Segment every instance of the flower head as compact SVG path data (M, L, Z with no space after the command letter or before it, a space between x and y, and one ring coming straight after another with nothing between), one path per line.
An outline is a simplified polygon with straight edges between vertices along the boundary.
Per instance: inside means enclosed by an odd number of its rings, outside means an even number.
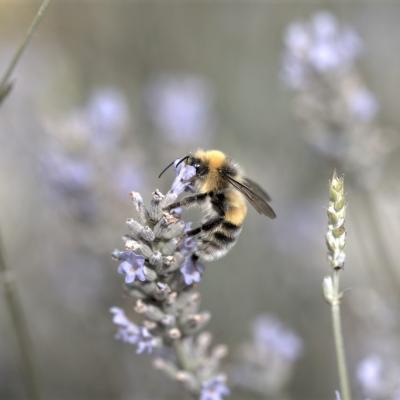
M204 267L195 259L191 256L187 256L180 269L181 272L185 283L186 285L190 285L194 283L199 283L201 279L201 275L204 271Z
M222 400L224 396L227 396L231 393L225 383L225 378L220 375L203 382L200 395L200 400Z
M140 281L144 282L146 279L144 272L144 264L145 258L142 256L137 254L132 251L124 251L119 255L119 259L123 260L118 267L118 273L119 273L125 276L125 283L129 284L134 282L137 278Z
M349 66L361 52L361 41L354 31L349 28L340 26L334 16L327 12L323 11L314 15L310 22L295 22L289 26L286 32L285 40L286 50L283 59L283 76L287 84L294 89L298 89L305 86L315 73L337 72Z

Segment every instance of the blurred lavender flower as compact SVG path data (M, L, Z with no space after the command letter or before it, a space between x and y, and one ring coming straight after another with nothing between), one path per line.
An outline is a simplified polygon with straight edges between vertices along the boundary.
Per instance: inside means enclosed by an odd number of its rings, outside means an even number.
M95 199L91 190L94 181L95 175L93 167L88 161L71 155L65 154L56 147L54 147L41 157L41 174L46 179L48 186L50 195L56 197L58 202L61 198L69 210L75 217L83 221L91 221L95 213L96 209Z
M224 396L227 396L231 393L225 383L225 378L222 376L217 376L205 381L202 385L200 396L200 400L222 400Z
M288 28L285 37L285 42L286 48L283 59L283 77L287 85L295 89L303 88L310 84L314 78L313 73L337 72L341 69L346 68L355 60L362 50L361 41L355 32L348 27L341 28L333 15L327 12L319 12L311 19L310 23L300 22L292 23Z
M202 142L207 141L207 137L210 133L212 129L211 125L212 121L211 111L213 99L213 95L208 83L200 77L190 75L174 76L165 75L158 78L149 88L146 94L146 98L150 117L160 132L172 142L176 142L189 144L198 142L201 138Z
M260 315L255 319L252 329L252 341L244 344L240 350L237 363L233 365L231 373L233 382L240 387L258 394L274 396L283 391L290 379L293 371L294 364L303 352L303 344L299 336L292 331L276 318L270 315Z
M128 126L129 120L129 112L126 100L121 93L113 88L104 88L96 91L90 99L85 111L91 130L93 133L93 145L106 149L109 149L110 145L114 145L121 139L122 131Z
M136 344L139 331L139 328L134 324L127 318L125 312L121 308L115 307L110 307L110 311L113 315L113 323L118 326L118 331L116 335L116 338L130 344Z
M144 174L141 165L141 157L139 147L134 154L127 149L126 142L123 135L127 135L127 129L130 117L126 98L116 88L103 88L95 91L90 99L81 108L73 110L66 114L52 117L47 116L44 123L48 131L46 156L42 159L42 174L49 184L48 187L63 200L71 213L78 218L93 221L98 207L99 200L107 198L104 192L109 189L111 199L127 193L134 187L143 185ZM111 182L111 185L105 185L104 182ZM107 157L103 157L106 149Z
M177 175L170 190L165 196L157 190L153 193L150 207L146 208L139 193L132 192L131 196L137 216L127 220L130 232L124 236L125 250L114 250L113 257L120 261L118 272L124 275L125 288L135 300L134 311L144 319L140 326L132 324L118 308L113 308L114 321L119 327L118 337L126 341L137 345L137 352L151 352L155 347L160 348L160 355L155 361L156 368L160 369L173 379L181 382L189 392L203 399L222 399L228 392L219 369L221 360L226 354L226 346L211 347L211 335L204 330L210 318L209 312L199 312L200 296L194 289L193 283L198 282L203 269L194 262L192 256L196 246L196 238L187 238L186 233L191 225L182 221L180 215L166 211L166 207L174 202L179 194L188 189L194 172L192 167L182 163L177 169Z
M351 91L351 92L347 99L349 109L355 117L363 121L367 122L373 119L377 113L379 107L377 101L375 97L366 87L361 87L357 90Z
M143 173L139 165L134 164L136 163L125 161L127 162L122 162L116 165L113 173L114 177L113 182L116 189L119 194L125 199L127 193L136 187L143 187L144 183L144 178Z
M380 175L386 154L390 150L384 137L387 133L376 125L375 121L379 108L376 98L366 86L356 68L356 62L362 52L363 46L360 38L353 29L339 23L333 15L327 12L318 12L308 21L296 21L288 26L284 40L285 48L282 61L282 76L285 83L294 93L295 110L306 126L307 139L314 148L330 158L334 158L360 185L371 186Z
M278 353L283 357L289 360L296 360L301 355L303 348L302 340L294 332L290 330L278 319L270 315L261 315L256 318L253 324L253 336L256 347L266 353L268 353L272 351Z
M123 261L119 265L118 269L118 273L119 273L125 276L125 283L129 284L134 282L136 278L141 281L144 282L146 279L144 272L144 257L136 254L132 251L124 251L119 254L119 259Z
M94 172L91 165L87 161L72 157L62 153L55 149L52 151L47 153L42 159L43 169L47 171L47 176L51 183L55 185L61 193L75 193L87 189L92 184L94 176Z
M357 378L364 395L374 400L397 400L398 393L400 392L400 366L397 362L387 359L385 360L381 357L375 354L373 354L360 361L360 362L357 368Z

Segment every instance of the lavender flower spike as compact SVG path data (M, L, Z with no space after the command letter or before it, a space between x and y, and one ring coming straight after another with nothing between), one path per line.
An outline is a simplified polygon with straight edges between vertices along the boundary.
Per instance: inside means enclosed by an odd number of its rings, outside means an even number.
M137 346L137 353L152 353L155 347L162 347L155 362L156 368L164 371L168 376L181 383L186 390L201 400L220 400L229 393L220 370L221 360L226 353L225 346L211 346L211 335L204 330L211 316L207 311L200 311L200 295L193 284L200 281L203 268L193 255L197 247L197 239L188 237L186 233L191 225L181 219L181 215L174 210L169 213L168 206L176 201L177 197L190 187L195 168L184 163L175 163L177 175L171 188L165 196L157 189L153 194L149 207L145 207L142 196L134 191L131 195L136 216L127 220L130 231L124 238L125 249L113 251L113 257L119 261L118 272L124 276L124 286L133 301L132 307L142 322L137 325L130 321L122 310L115 307L111 309L114 323L118 325L117 338Z

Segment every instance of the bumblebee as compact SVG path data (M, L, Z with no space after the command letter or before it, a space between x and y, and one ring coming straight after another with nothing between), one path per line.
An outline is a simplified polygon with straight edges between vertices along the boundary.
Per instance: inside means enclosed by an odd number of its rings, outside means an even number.
M179 207L186 208L194 206L200 206L204 212L204 215L201 226L190 230L185 234L189 236L197 236L197 247L193 256L193 260L200 259L207 261L213 261L225 255L235 244L241 231L247 212L246 199L255 208L257 212L273 219L277 216L269 203L272 199L257 183L243 175L238 165L236 164L222 152L218 150L197 150L193 154L189 154L179 160L176 166L182 163L193 166L196 172L191 181L195 193L166 207L167 212ZM161 173L160 176L174 163L170 163Z

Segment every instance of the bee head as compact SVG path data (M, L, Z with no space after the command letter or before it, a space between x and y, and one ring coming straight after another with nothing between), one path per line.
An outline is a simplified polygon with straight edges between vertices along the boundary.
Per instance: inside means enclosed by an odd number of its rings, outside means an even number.
M201 158L196 156L189 153L189 154L180 159L176 164L175 164L175 160L168 164L159 175L159 178L163 175L165 171L167 171L174 163L176 168L182 163L192 166L196 169L196 177L200 177L206 175L208 171L208 167L206 161Z

